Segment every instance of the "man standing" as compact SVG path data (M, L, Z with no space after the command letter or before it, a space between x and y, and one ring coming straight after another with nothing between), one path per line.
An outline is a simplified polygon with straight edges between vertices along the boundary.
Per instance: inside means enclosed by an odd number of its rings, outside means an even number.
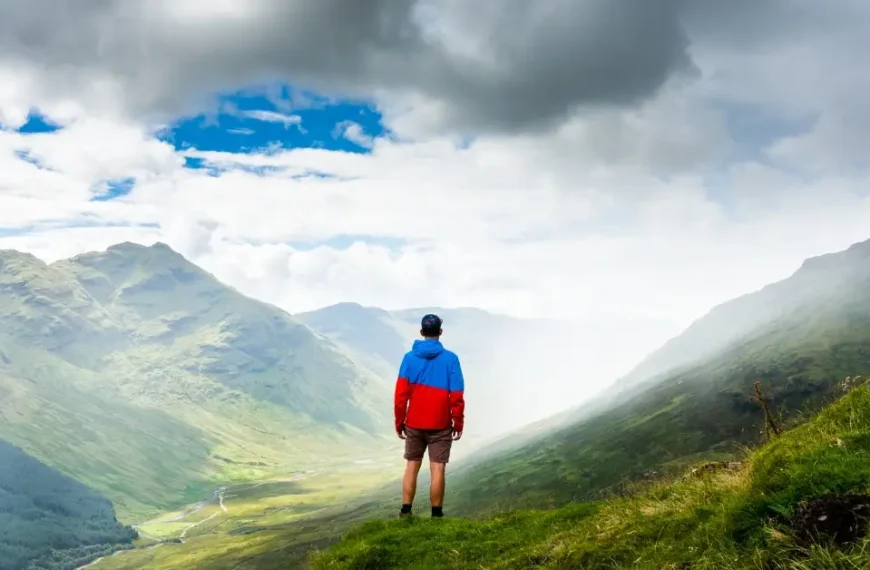
M405 440L405 458L407 462L403 483L403 502L400 517L410 516L417 485L417 479L424 455L428 447L431 477L430 499L433 517L442 517L445 486L445 469L449 459L452 442L461 439L464 423L464 380L457 355L445 349L440 342L442 321L438 316L430 314L422 317L420 334L423 340L415 340L412 349L404 357L400 367L395 392L395 427L398 437Z

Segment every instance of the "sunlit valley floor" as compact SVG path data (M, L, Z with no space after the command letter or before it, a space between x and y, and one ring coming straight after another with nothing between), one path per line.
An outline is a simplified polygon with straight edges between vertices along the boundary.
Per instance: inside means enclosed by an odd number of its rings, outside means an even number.
M384 482L395 478L401 471L401 464L392 453L389 458L374 458L319 471L304 472L282 479L228 486L218 490L210 500L176 512L166 513L136 527L140 535L133 550L122 550L95 563L94 569L120 569L251 568L293 568L306 562L309 551L329 544L363 516L357 510L361 500L383 489Z

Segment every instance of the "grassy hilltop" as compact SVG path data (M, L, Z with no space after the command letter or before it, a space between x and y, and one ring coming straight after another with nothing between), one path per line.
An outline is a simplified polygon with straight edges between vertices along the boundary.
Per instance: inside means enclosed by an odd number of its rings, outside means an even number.
M570 505L550 511L518 511L485 520L454 519L369 522L346 536L338 545L313 557L313 569L469 569L526 568L751 569L870 568L870 541L866 529L870 516L870 387L857 388L802 426L790 430L746 457L740 464L711 465L712 473L703 468L680 479L640 485L630 496ZM832 543L852 541L842 548Z

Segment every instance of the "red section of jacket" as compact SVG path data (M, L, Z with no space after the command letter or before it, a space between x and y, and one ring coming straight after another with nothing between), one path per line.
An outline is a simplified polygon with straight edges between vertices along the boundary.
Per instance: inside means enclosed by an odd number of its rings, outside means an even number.
M450 414L452 419L453 429L458 432L462 432L464 425L464 414L465 404L463 391L453 391L449 393Z
M462 431L464 424L464 399L462 391L451 392L443 389L420 384L411 384L407 379L399 377L396 384L394 404L396 432L405 426L417 429L434 430L452 428L457 431Z

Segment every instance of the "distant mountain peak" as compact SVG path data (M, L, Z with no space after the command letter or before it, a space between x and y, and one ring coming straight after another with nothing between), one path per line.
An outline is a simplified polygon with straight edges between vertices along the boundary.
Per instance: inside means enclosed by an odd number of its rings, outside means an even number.
M109 246L106 251L109 252L115 252L124 254L128 253L161 252L175 255L180 257L184 257L164 242L158 241L149 246L133 242L126 241Z
M128 251L136 251L144 249L148 249L149 246L147 246L134 242L126 241L116 244L112 245L107 248L107 251L117 251L121 252Z
M180 268L199 273L201 269L192 262L163 242L156 242L149 246L127 241L109 246L104 252L89 252L77 255L65 261L91 266L102 265L111 260L114 265L120 261L124 265L138 265L147 264L153 269L160 266Z
M317 314L330 316L341 315L348 318L365 315L377 315L389 316L389 313L383 309L376 307L368 307L356 302L346 301L327 306L317 310L306 314L312 315Z

